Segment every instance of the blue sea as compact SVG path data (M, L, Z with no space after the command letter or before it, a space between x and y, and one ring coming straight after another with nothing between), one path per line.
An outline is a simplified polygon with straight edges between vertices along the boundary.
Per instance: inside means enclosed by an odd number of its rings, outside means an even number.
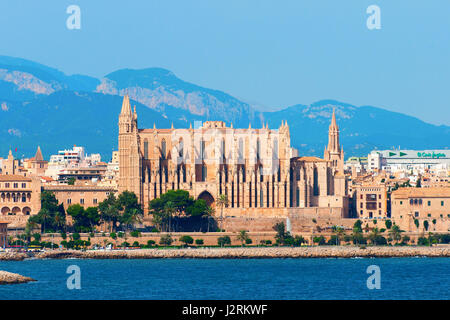
M383 258L339 259L324 259L175 259L127 260L84 260L76 259L54 260L28 260L17 262L0 262L0 269L32 277L38 281L25 284L0 286L0 299L155 299L159 300L172 299L264 299L446 299L450 299L450 258ZM81 289L68 289L67 280L70 275L65 272L71 264L79 267ZM368 289L367 280L371 275L367 273L367 268L372 265L378 266L380 271L380 289Z

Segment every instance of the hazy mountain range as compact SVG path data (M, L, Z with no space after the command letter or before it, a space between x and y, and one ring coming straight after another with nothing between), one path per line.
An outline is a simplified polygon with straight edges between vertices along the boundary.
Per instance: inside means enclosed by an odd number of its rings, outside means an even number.
M24 59L0 56L0 156L5 157L9 149L16 150L15 157L33 156L38 144L47 158L58 150L69 148L75 144L85 146L88 153L101 153L105 160L110 159L112 150L117 149L117 123L123 95L127 92L137 108L139 127L149 127L168 128L173 123L174 127L187 127L196 120L223 120L230 126L247 128L249 124L257 128L268 122L270 128L278 128L282 120L287 120L290 127L292 145L298 149L301 155L311 155L322 156L327 140L327 132L333 107L336 108L337 121L341 131L341 142L347 155L367 155L373 148L386 149L400 146L405 149L447 149L450 139L450 127L432 125L410 116L371 106L357 106L332 100L322 100L309 105L298 104L273 112L260 112L250 105L222 91L205 88L181 80L169 70L154 68L136 70L124 69L113 72L100 79L82 75L67 75L56 69Z

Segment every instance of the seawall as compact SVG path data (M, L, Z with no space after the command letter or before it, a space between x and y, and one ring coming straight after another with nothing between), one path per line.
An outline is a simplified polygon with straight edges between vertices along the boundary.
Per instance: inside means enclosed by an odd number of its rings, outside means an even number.
M253 247L231 248L196 248L174 249L148 249L126 250L89 250L85 251L67 250L57 250L35 253L30 256L39 259L63 259L68 258L91 259L149 259L172 258L215 259L281 258L343 258L366 257L413 257L417 256L432 257L450 257L450 246L446 245L440 245L433 247L370 247L362 248L351 246L345 246L337 247L329 246L307 247ZM8 257L5 253L0 253L0 260L22 260L29 255L18 252L16 257L14 253L9 253Z

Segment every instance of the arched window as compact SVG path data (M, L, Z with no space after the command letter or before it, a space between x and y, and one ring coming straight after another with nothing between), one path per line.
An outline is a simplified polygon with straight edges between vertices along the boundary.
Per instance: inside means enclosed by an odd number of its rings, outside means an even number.
M184 143L182 138L180 138L179 141L178 156L181 158L183 158L184 148Z
M257 138L256 147L256 154L257 160L260 160L260 140L261 139Z
M205 141L202 139L200 142L200 156L201 160L204 160L206 155L205 152L206 152L205 147Z
M203 164L202 167L202 173L201 171L202 177L202 181L206 181L207 177L207 169L206 165Z
M319 194L318 176L318 172L317 168L314 168L313 177L313 192L314 196L318 196Z
M238 144L238 154L239 162L242 163L243 163L244 157L244 143L242 138L240 138Z
M149 158L148 151L148 140L146 139L144 139L144 159L148 159Z
M225 145L225 139L222 139L221 146L221 160L224 161L225 161L226 157L225 156L225 150L226 152Z
M166 142L164 138L161 143L161 157L164 161L166 158Z
M260 207L263 207L264 205L264 198L263 193L263 189L261 186L260 191Z
M186 177L186 168L183 164L182 168L183 180L184 184L185 183L187 178Z

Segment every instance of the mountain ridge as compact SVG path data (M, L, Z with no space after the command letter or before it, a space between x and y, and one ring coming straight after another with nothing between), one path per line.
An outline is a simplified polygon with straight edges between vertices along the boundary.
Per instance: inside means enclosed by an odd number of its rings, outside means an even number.
M373 149L388 149L399 145L413 149L447 148L450 140L450 126L429 124L415 117L369 105L357 106L332 99L324 99L308 104L297 104L274 111L258 111L250 105L222 91L203 87L180 79L171 71L163 68L121 69L107 74L101 79L80 75L67 75L56 69L28 60L0 55L0 142L0 156L6 156L8 149L19 145L22 154L32 157L39 143L46 156L75 144L85 145L89 153L101 153L105 159L111 158L111 151L117 147L117 120L123 94L128 93L137 107L140 128L150 127L169 128L172 124L176 127L186 128L195 121L222 120L236 128L261 127L267 122L272 129L278 128L285 119L290 127L292 146L299 149L299 154L321 156L327 141L332 109L336 109L341 141L347 156L356 155L365 155Z

